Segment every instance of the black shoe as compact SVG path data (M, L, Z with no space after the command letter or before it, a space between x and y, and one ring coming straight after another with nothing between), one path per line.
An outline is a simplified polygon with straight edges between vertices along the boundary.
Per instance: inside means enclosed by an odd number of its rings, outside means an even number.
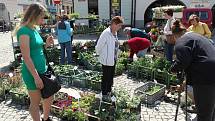
M47 120L44 120L42 117L42 121L52 121L52 118L51 120L49 116Z
M105 102L110 102L111 100L109 95L102 95L102 101Z
M190 106L186 108L188 109L186 111L189 113L196 113L197 115L197 109L194 107Z

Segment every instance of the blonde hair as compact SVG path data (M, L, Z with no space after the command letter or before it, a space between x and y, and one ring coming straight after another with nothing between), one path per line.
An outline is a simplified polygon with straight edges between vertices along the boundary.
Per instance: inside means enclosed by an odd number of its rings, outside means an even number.
M14 32L14 36L20 28L20 27L24 25L29 26L34 26L40 17L45 15L47 11L47 9L45 7L38 3L34 3L36 4L31 4L26 11L20 23L15 27Z

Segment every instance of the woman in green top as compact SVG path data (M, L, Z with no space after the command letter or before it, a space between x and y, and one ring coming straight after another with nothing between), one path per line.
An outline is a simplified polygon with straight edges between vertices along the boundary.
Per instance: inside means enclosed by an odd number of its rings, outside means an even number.
M21 69L23 79L27 87L30 98L31 103L29 109L30 113L32 117L33 121L40 121L39 104L41 99L41 95L40 91L43 87L44 86L42 81L38 74L39 73L44 73L47 69L46 60L44 56L43 49L43 41L41 37L37 31L35 27L35 25L39 25L43 23L43 19L45 15L46 9L42 5L38 4L31 4L25 13L20 25L16 29L17 38L20 44L20 47L23 59L22 67L22 71ZM50 117L49 119L49 114L52 102L52 97L48 98L43 100L43 111L44 115L42 120L45 121L51 121ZM47 38L45 47L46 46L47 47L54 43L53 38L51 36Z

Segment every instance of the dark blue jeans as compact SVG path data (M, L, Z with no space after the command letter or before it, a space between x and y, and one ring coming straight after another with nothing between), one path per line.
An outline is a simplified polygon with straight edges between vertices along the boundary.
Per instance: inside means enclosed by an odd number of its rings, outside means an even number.
M61 51L61 57L60 64L65 64L65 49L67 54L67 59L68 63L66 64L71 64L72 62L72 48L71 41L63 43L60 43Z
M174 45L172 44L170 44L165 41L165 55L166 59L172 63L173 59Z

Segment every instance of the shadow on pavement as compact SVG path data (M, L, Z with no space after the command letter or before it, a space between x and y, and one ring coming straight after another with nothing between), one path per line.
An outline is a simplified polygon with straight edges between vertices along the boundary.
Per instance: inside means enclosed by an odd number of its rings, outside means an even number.
M0 71L2 73L7 73L11 71L11 65L9 64L7 65L5 65L1 66Z

